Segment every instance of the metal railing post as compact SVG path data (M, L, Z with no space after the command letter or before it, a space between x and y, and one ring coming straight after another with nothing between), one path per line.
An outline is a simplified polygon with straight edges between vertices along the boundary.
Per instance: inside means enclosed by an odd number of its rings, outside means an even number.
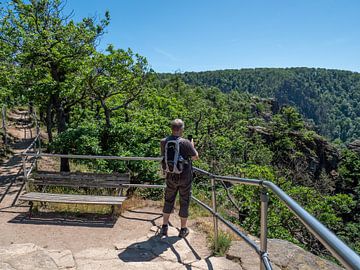
M267 234L268 230L267 223L268 208L269 194L266 188L262 188L261 191L260 197L261 203L261 208L260 227L260 231L261 229L260 236L260 252L261 250L260 259L260 270L263 270L268 269L267 268L264 261L263 260L264 254L266 258L267 256Z
M214 236L214 246L216 252L218 249L218 219L216 215L213 215ZM217 213L216 198L215 177L211 179L212 195L212 205L214 213Z

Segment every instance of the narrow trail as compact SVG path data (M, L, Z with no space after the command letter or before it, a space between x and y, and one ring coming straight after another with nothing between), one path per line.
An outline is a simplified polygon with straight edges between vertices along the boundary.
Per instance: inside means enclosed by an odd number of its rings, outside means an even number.
M20 176L22 175L22 162L21 153L30 145L33 140L34 131L30 125L30 120L27 111L19 111L15 110L8 114L8 133L15 141L10 145L13 155L8 159L0 164L0 210L6 209L15 205L17 197L21 193L23 186L23 182Z

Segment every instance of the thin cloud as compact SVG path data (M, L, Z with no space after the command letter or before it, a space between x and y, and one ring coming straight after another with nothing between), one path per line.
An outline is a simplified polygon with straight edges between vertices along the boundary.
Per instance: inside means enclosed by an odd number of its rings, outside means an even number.
M172 54L163 50L158 48L154 48L154 51L164 56L170 60L175 62L179 62L180 60Z

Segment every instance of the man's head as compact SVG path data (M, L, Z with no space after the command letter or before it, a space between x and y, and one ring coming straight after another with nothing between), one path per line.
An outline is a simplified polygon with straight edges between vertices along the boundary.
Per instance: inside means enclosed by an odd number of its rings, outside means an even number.
M172 134L176 136L181 136L183 132L184 128L184 122L180 119L176 119L172 121L171 122L171 126Z

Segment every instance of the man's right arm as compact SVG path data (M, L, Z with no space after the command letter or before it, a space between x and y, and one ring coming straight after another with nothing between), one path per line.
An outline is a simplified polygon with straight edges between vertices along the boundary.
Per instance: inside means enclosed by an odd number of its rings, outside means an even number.
M192 154L194 155L191 155L192 160L197 160L199 159L199 155L196 149L195 148L193 138L190 142L192 147L193 152Z

